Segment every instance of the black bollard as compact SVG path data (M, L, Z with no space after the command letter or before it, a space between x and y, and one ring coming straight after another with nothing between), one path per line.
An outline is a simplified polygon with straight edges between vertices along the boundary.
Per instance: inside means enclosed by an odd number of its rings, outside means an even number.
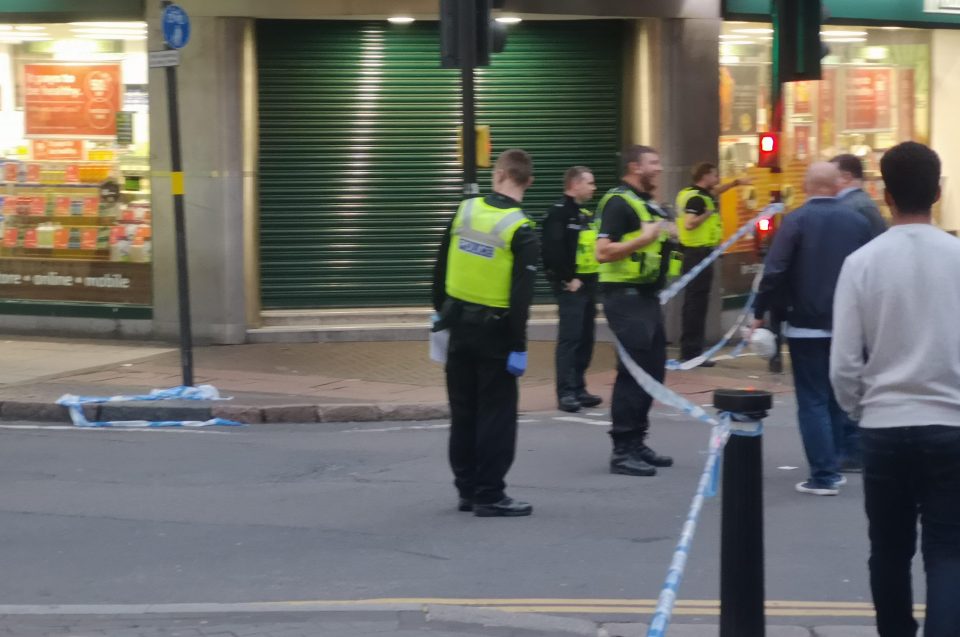
M762 436L754 432L772 405L772 395L767 392L748 390L717 390L714 395L714 405L719 411L733 414L731 424L732 434L725 448L723 460L720 596L721 606L720 637L765 637L765 608L762 465Z

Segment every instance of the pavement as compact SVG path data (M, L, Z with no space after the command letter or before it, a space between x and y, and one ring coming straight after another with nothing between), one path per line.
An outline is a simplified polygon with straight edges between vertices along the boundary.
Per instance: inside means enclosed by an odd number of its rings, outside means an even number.
M285 344L253 344L195 348L195 384L212 384L232 401L168 401L152 403L114 403L86 408L90 420L205 420L216 416L244 423L405 421L444 418L449 415L442 367L430 361L425 341ZM0 374L0 420L70 421L66 409L53 404L63 394L94 396L135 395L182 384L179 351L165 344L47 338L10 338L0 341L0 358L8 363ZM750 356L721 361L715 368L669 373L667 385L699 403L709 402L713 389L753 387L783 394L793 391L789 375L769 375L764 362ZM555 409L552 342L530 342L530 367L521 381L521 412L535 412ZM589 389L609 400L615 375L616 355L610 343L599 343L587 378Z

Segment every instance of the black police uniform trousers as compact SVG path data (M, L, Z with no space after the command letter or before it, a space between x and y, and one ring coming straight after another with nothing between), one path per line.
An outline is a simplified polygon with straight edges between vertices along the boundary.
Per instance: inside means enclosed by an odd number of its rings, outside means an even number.
M594 349L597 294L597 274L578 275L583 284L576 292L570 292L560 287L556 290L559 318L556 352L557 395L560 399L565 396L576 396L586 391L585 380L585 373L591 361Z
M616 337L633 361L656 380L663 382L665 378L666 350L666 338L660 303L655 293L646 293L628 288L603 292L603 305L608 324ZM636 383L621 360L618 367L611 403L612 428L611 433L615 443L645 440L649 429L649 413L654 399Z
M691 281L686 288L682 310L682 323L680 343L680 355L683 360L694 358L703 353L707 315L709 304L709 299L714 273L712 264ZM714 248L710 247L683 247L682 273L686 274L711 254Z
M514 461L517 434L518 385L516 378L505 369L508 352L506 319L496 318L491 313L474 321L467 316L451 327L446 366L446 377L451 416L451 429L449 443L449 459L455 479L454 483L461 497L472 499L479 504L495 503L505 497L505 476Z

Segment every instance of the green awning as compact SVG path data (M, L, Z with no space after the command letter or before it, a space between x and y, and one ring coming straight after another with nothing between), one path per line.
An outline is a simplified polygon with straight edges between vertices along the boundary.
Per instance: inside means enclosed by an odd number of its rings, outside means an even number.
M11 22L54 22L108 20L143 20L145 16L145 0L0 0L0 21Z

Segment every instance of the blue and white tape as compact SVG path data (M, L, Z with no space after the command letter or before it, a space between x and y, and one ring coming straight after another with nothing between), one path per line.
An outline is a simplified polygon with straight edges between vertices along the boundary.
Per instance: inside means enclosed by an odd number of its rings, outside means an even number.
M688 371L701 365L712 358L733 338L743 325L752 310L759 288L759 283L762 278L762 265L755 277L751 287L751 291L743 310L718 343L699 356L682 362L675 359L669 359L666 364L667 369L673 371ZM747 344L746 338L741 340L727 358L737 358Z
M707 459L678 542L670 564L665 582L658 599L658 603L647 633L647 637L663 637L666 633L672 614L701 511L705 500L716 496L720 462L720 454L730 434L729 419L725 414L722 422L712 428Z
M672 284L660 292L659 296L661 304L665 304L678 295L688 284L722 255L728 249L750 231L757 220L765 216L780 213L785 209L782 203L769 204L769 205L753 218L741 227L730 237L688 273L682 276Z
M137 395L123 395L104 397L81 396L66 394L60 397L55 403L68 408L74 426L93 428L118 427L141 428L227 426L243 426L240 423L220 418L215 418L204 421L151 421L141 420L119 421L88 421L83 412L83 404L102 404L118 402L143 402L169 400L202 400L217 401L232 400L228 397L221 397L218 390L210 385L201 385L194 387L181 386L163 390L153 390L149 394Z

